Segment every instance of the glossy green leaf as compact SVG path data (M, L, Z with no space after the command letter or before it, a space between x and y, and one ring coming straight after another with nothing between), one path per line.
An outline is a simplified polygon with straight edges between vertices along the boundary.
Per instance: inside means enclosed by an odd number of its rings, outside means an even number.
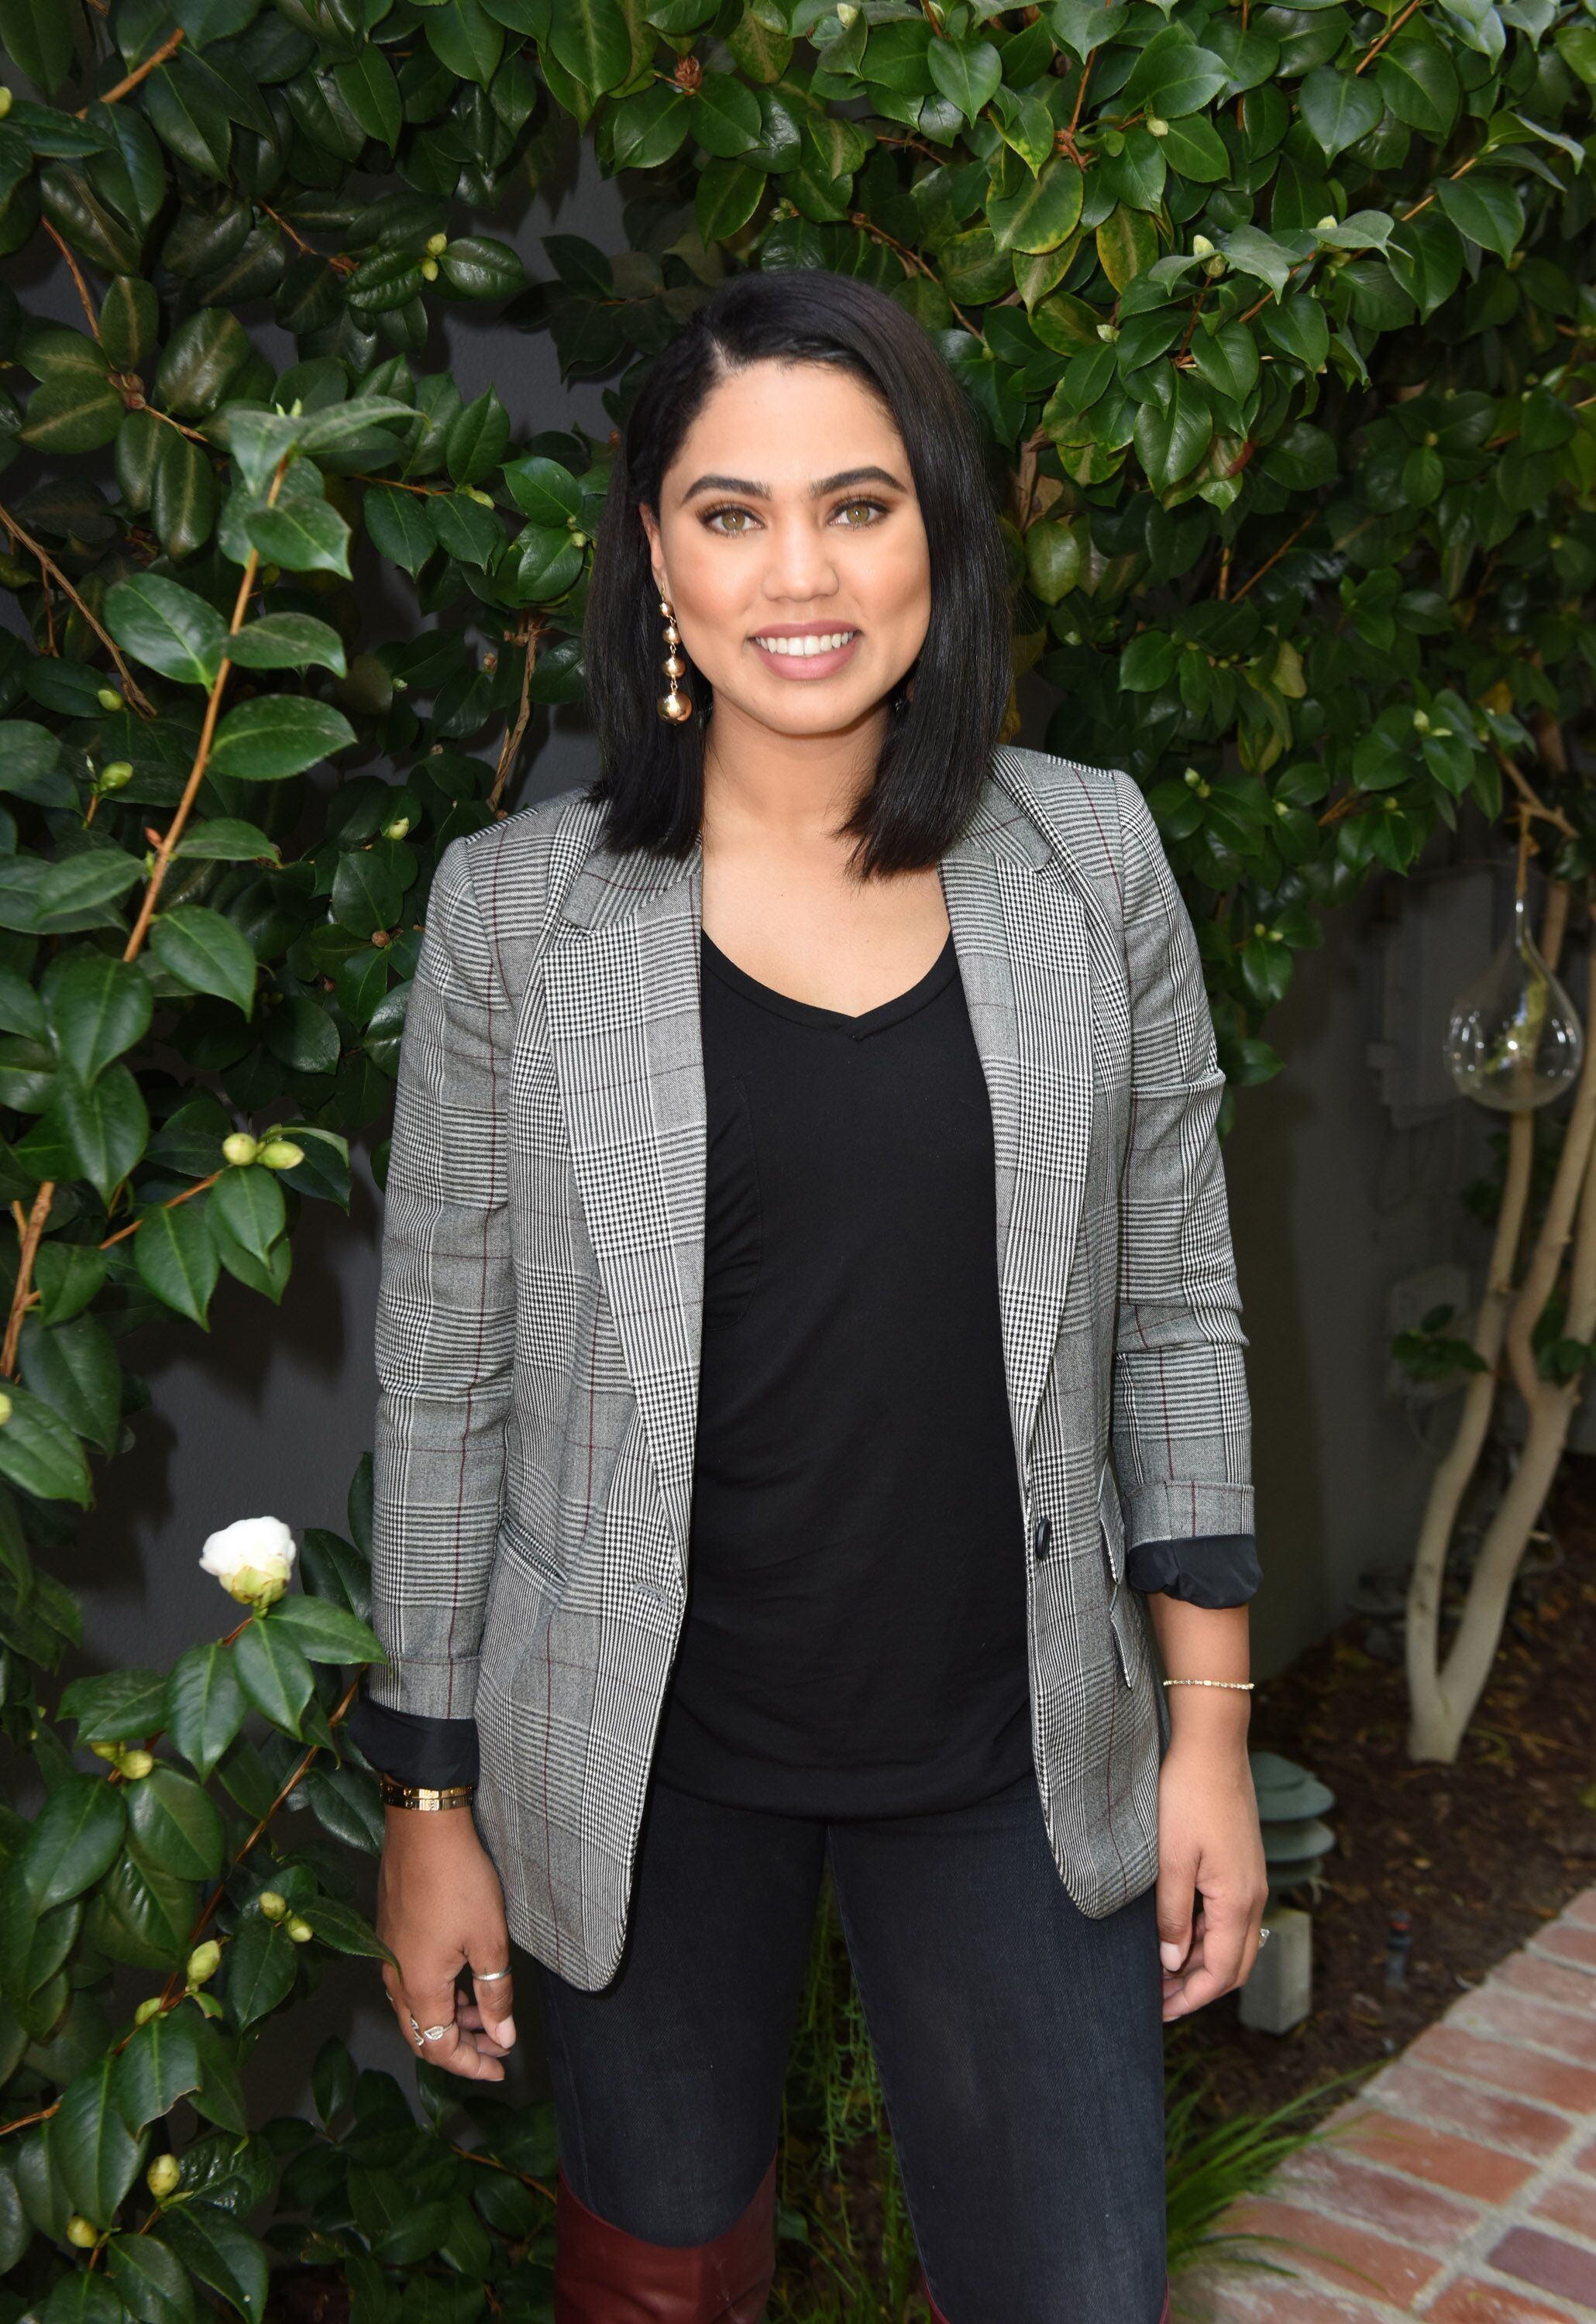
M269 561L291 571L329 571L347 577L349 530L342 516L326 501L297 497L252 510L244 516L244 529L251 544Z
M135 966L108 954L83 951L60 963L47 982L45 997L51 1035L62 1056L81 1083L90 1085L113 1059L142 1041L152 1022L152 1004L148 982Z
M117 1449L122 1397L122 1369L115 1344L99 1321L86 1314L69 1322L52 1325L30 1315L24 1325L20 1351L23 1379L29 1389L69 1429L107 1456Z
M367 45L353 59L334 67L334 78L347 107L368 136L392 149L397 145L403 122L402 100L391 62L382 50Z
M299 773L351 745L355 738L348 721L334 707L308 696L281 695L244 703L227 714L218 726L210 761L212 772L248 782L276 781Z
M111 2281L129 2314L140 2324L192 2324L196 2310L188 2271L174 2253L153 2236L125 2234L114 2236L106 2247L106 2264Z
M267 2256L260 2242L226 2210L212 2203L196 2201L166 2209L157 2231L158 2240L171 2247L186 2269L216 2292L250 2324L263 2324L267 2287Z
M236 1735L247 1708L233 1660L233 1649L213 1640L189 1649L176 1662L167 1682L165 1722L178 1748L202 1776L208 1777Z
M68 1775L49 1794L32 1824L20 1860L19 1870L35 1913L40 1914L82 1894L103 1877L120 1852L126 1831L123 1803L115 1789L103 1779L75 1774Z
M157 575L145 574L119 582L106 594L105 621L117 642L148 667L180 682L208 687L213 680L226 643L226 625L214 609L195 593Z
M250 1702L272 1725L297 1738L300 1733L300 1720L312 1692L313 1677L310 1665L287 1631L270 1622L255 1619L247 1624L234 1646L238 1679Z
M118 2205L133 2182L141 2157L140 2141L125 2123L115 2099L115 2059L109 2052L76 2078L61 2094L51 2135L52 2155L65 2182L75 2210L102 2228L113 2224Z
M208 1329L208 1305L217 1279L218 1263L201 1199L157 1206L143 1213L133 1240L138 1275L142 1282L161 1302L190 1321Z
M287 1632L309 1661L344 1665L372 1663L387 1659L382 1646L369 1626L346 1610L318 1597L291 1595L281 1600L264 1619Z
M180 2011L155 2015L136 2027L116 2061L114 2086L115 2099L125 2123L134 2132L166 2115L177 2102L198 2088L199 2074L198 2053L184 2019L191 2013Z
M159 1765L147 1777L128 1784L126 1803L131 1845L143 1860L182 1879L214 1879L221 1869L224 1849L223 1826L215 1805L198 1784L168 1766Z
M180 905L158 914L151 931L150 950L161 967L192 991L213 994L234 1003L246 1017L252 1012L257 975L257 959L245 936L233 922L216 910L199 905ZM240 827L245 838L226 844L224 856L235 861L239 846L254 854L247 825ZM196 836L203 848L204 831Z

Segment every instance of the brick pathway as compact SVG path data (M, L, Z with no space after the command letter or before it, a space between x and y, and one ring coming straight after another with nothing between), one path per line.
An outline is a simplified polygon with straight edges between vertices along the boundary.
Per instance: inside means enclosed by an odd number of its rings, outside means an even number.
M1294 2248L1268 2247L1263 2255L1293 2271L1290 2277L1205 2267L1176 2283L1176 2317L1197 2324L1392 2324L1415 2317L1437 2324L1591 2324L1596 2318L1596 1888L1592 1888L1453 2007L1332 2119L1333 2136L1281 2168L1265 2193L1235 2214L1236 2227L1287 2238Z

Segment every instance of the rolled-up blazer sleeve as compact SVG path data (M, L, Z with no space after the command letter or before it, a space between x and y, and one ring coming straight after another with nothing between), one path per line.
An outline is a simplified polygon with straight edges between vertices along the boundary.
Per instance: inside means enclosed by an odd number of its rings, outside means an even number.
M468 839L447 848L435 875L401 1047L385 1204L375 1350L380 1394L375 1422L372 1618L390 1660L372 1673L367 1690L374 1703L409 1715L459 1721L474 1714L479 1646L500 1515L514 1347L514 1302L505 1139L513 1015L472 875ZM496 878L500 854L487 854L484 876Z
M1255 1579L1249 1406L1237 1286L1216 1120L1224 1088L1195 936L1149 809L1136 784L1121 778L1125 945L1132 1026L1132 1072L1128 1132L1120 1185L1121 1232L1112 1406L1112 1449L1126 1528L1128 1577L1201 1603L1237 1603ZM1138 1550L1169 1545L1139 1559Z

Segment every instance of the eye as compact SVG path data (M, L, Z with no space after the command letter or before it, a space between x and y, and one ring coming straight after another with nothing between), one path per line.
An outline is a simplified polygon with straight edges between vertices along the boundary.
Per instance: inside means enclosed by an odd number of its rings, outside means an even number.
M702 521L706 528L718 531L724 537L739 537L756 522L751 511L740 505L727 504L706 511ZM728 520L723 525L722 519Z
M884 503L872 499L853 499L841 504L834 513L835 518L844 520L844 529L863 529L874 523L889 512Z

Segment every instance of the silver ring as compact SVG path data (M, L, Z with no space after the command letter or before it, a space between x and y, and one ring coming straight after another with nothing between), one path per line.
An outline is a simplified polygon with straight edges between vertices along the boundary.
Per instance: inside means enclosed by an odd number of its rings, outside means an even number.
M1273 1932L1267 1924L1260 1924L1259 1935L1259 1946L1260 1950L1269 1940L1272 1935Z
M419 2044L423 2042L436 2041L444 2037L449 2031L454 2030L454 2021L429 2028L421 2029L414 2016L411 2014L410 2022Z
M475 1981L481 1983L500 1981L511 1976L511 1970L508 1967L496 1971L487 1972L474 1969L472 1973Z

